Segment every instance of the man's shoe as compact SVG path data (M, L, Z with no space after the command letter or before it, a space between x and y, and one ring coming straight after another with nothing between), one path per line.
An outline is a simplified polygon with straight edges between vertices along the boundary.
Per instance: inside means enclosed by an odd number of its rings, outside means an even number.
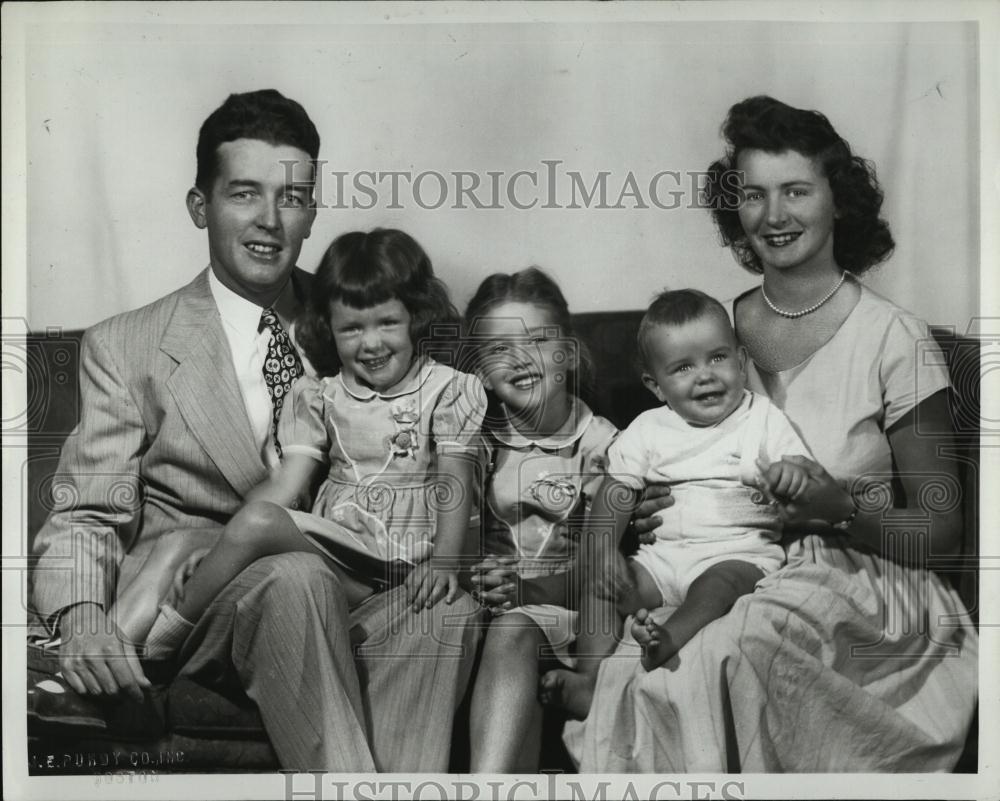
M164 689L156 687L146 690L141 703L126 697L106 697L92 698L78 694L57 675L39 682L28 691L28 733L32 736L46 734L64 737L95 737L129 741L156 740L165 733Z
M27 706L28 728L29 735L36 735L58 729L62 730L64 734L70 734L64 727L71 727L74 735L85 736L104 735L107 731L107 723L102 705L95 700L78 694L57 675L40 681L28 690Z

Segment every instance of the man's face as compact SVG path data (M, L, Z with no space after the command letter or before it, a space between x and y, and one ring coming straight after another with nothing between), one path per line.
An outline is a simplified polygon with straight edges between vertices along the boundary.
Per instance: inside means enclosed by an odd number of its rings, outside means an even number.
M309 236L316 213L312 193L314 170L307 153L290 145L273 145L255 139L240 139L219 145L217 172L208 196L195 187L188 194L188 206L192 219L199 228L207 228L212 269L220 282L244 298L263 306L271 304L286 283L296 263L303 241Z

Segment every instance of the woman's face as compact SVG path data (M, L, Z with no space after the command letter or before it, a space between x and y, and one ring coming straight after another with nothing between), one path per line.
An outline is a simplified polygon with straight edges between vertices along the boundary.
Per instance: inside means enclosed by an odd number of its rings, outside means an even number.
M814 159L791 150L779 153L747 149L738 156L736 168L742 172L745 200L739 211L740 221L752 247L766 269L781 270L796 268L814 268L820 270L837 270L833 255L833 235L836 212L832 190L820 164Z

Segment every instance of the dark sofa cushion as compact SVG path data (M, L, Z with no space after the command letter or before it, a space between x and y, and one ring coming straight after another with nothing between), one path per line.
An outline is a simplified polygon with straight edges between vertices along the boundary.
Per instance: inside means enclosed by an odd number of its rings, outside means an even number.
M636 336L643 311L611 312L576 314L573 319L575 330L589 353L592 363L592 379L581 387L581 393L594 412L605 417L622 430L640 413L661 405L642 383L635 360Z

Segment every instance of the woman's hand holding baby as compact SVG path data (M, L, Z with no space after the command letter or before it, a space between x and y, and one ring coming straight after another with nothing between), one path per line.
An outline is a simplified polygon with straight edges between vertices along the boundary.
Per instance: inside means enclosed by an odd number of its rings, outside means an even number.
M856 510L852 497L820 464L804 456L796 455L786 457L766 467L759 465L765 485L778 502L781 515L786 525L818 525L828 526L848 518Z
M797 500L802 497L809 483L810 475L804 466L787 457L766 466L758 460L758 466L763 484L763 488L781 504Z

